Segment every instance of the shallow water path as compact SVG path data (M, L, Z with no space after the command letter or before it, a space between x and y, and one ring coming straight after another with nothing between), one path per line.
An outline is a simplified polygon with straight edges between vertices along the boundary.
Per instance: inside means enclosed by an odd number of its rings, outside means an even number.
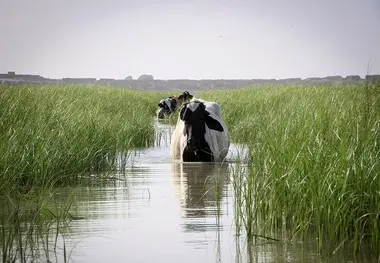
M143 150L137 151L130 156L127 166L125 181L114 182L112 186L89 187L80 189L72 212L87 219L74 221L70 225L70 235L66 234L66 247L70 251L70 262L235 262L235 241L233 221L234 217L232 193L229 182L233 157L237 154L243 154L244 148L235 145L231 146L231 151L228 157L231 163L221 164L185 164L171 160L169 152L172 126L157 123L157 140L154 147Z
M244 242L236 242L234 220L233 188L231 183L232 169L236 169L234 159L237 154L244 155L244 149L236 145L232 145L227 164L183 164L172 161L169 155L170 137L173 126L157 124L158 139L155 147L135 152L128 161L125 181L117 181L109 185L85 187L81 188L72 207L73 214L85 217L84 220L73 221L70 225L69 232L65 232L66 246L70 262L133 262L138 263L163 262L167 263L216 262L316 262L316 254L295 244L291 245L263 240L251 247L247 256Z

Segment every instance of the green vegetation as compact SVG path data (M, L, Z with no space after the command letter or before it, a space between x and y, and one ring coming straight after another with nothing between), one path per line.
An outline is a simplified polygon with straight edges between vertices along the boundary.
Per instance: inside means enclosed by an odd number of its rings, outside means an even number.
M125 152L131 148L151 145L154 140L155 132L152 124L157 96L151 93L80 86L70 86L62 88L44 86L40 87L0 87L0 193L18 186L28 187L75 183L80 176L115 168L116 155L120 152Z
M0 233L1 256L3 262L30 262L31 258L37 258L36 252L41 249L47 253L52 249L48 247L50 234L54 232L56 236L54 247L61 228L70 218L69 210L71 203L68 196L66 205L62 207L52 204L51 198L56 186L67 186L80 183L86 176L124 168L117 164L117 156L127 158L130 148L152 145L155 136L155 132L152 121L158 100L163 94L87 86L16 86L0 85Z
M248 144L250 164L248 171L239 166L234 176L235 199L238 230L245 230L248 236L273 236L277 229L285 228L287 237L273 237L281 240L314 236L318 239L318 249L338 250L348 248L357 253L369 247L374 255L380 255L380 86L373 83L361 86L325 87L269 87L201 92L193 94L201 98L218 102L222 107L222 114L229 128L233 142ZM57 236L69 217L68 213L71 203L69 196L66 207L48 206L54 187L79 183L84 176L122 169L117 163L116 158L121 152L126 159L131 148L151 145L156 135L152 123L158 100L172 94L165 92L147 92L87 86L17 86L12 87L3 85L0 89L0 185L1 203L0 220L2 237L0 241L3 263L18 258L22 263L36 246L33 236L47 244L47 235L41 236L53 226ZM178 111L168 122L174 124L178 115Z
M291 238L312 233L317 236L319 249L330 248L334 249L347 248L355 252L360 251L363 244L370 248L375 255L380 256L380 84L367 84L362 86L328 87L276 87L244 89L225 91L202 92L199 96L205 99L217 101L222 107L222 113L231 133L234 142L246 143L249 148L250 167L248 173L235 175L236 202L239 216L248 236L269 233L275 229L284 228L291 233Z
M68 217L72 199L69 195L64 202L59 205L54 204L52 192L42 192L30 192L26 194L12 193L12 195L3 196L0 200L1 209L0 212L0 253L2 262L36 262L38 258L43 262L48 262L53 255L57 247L63 246L63 257L65 262L67 262L67 253L64 241L62 245L61 238L63 237L62 230L66 228L70 220Z

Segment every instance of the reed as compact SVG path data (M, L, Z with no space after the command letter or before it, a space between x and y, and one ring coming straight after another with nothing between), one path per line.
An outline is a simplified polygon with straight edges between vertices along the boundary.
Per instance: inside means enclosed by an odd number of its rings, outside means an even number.
M346 248L355 253L369 247L378 258L380 254L380 131L380 85L375 83L362 85L335 87L271 87L203 92L200 96L205 99L217 101L221 106L223 117L228 125L233 141L247 144L249 149L250 169L246 174L235 175L235 185L240 221L244 223L247 235L251 236L260 231L264 233L283 228L291 233L291 238L302 237L311 233L318 239L318 250L325 248L335 250Z
M38 259L49 261L58 244L62 249L64 262L68 260L68 252L64 242L64 229L72 217L69 211L71 207L71 195L65 197L59 206L53 201L55 186L69 186L81 183L86 184L88 175L95 174L103 178L118 169L122 169L120 158L127 158L131 149L150 145L154 143L155 132L152 121L160 94L90 86L71 85L62 87L53 85L39 86L24 85L20 86L0 85L0 238L2 262L33 262Z
M363 85L335 87L305 87L283 86L200 92L197 97L218 102L222 108L222 114L234 142L247 144L249 151L249 169L237 166L234 174L235 208L238 233L243 228L248 237L260 236L269 237L278 229L285 229L291 240L313 236L318 240L316 249L334 252L348 248L355 253L368 249L380 258L380 85L373 82ZM58 185L68 185L79 182L83 175L94 174L117 169L117 159L121 153L127 157L130 149L154 144L155 133L152 121L158 100L172 94L80 86L69 86L62 88L56 86L26 87L0 86L0 193L10 197L8 203L15 203L13 193L21 194L25 203L30 193L43 193ZM20 215L26 215L24 207L33 207L31 202L2 214L16 215L12 232L7 220L2 219L2 255L12 255L17 251L18 258L25 258L25 244L18 242L17 250L9 249L14 240L23 240L17 229L29 229L18 224L25 221ZM55 222L63 222L67 215L67 207L60 208L61 214L55 217ZM33 218L41 215L43 205L38 201ZM49 218L45 212L37 219L47 223ZM179 111L168 121L175 124Z
M114 168L116 157L120 152L126 152L132 148L147 146L154 142L155 133L152 121L156 107L157 94L127 90L119 90L108 88L98 88L83 86L56 87L52 86L32 87L15 87L1 86L0 92L0 192L19 186L27 187L65 184L77 181L80 175L94 173Z
M67 201L59 205L55 205L52 200L53 196L52 192L42 191L25 194L17 193L12 193L12 195L3 196L0 200L0 254L3 262L34 262L37 260L48 261L57 256L57 248L61 245L59 241L64 237L64 231L71 219L67 215L70 208L72 199L67 197ZM63 254L64 262L67 262L67 257ZM67 250L63 242L63 251Z

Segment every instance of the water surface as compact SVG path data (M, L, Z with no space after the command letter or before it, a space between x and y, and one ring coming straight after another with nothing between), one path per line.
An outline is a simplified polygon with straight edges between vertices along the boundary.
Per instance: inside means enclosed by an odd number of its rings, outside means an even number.
M186 164L171 160L169 153L170 137L173 126L157 123L158 136L154 147L134 152L126 164L126 176L105 186L103 185L80 188L71 209L73 214L84 217L86 219L72 221L65 235L65 244L69 254L70 262L134 262L138 263L159 262L169 263L212 262L336 262L336 258L332 260L320 258L313 247L306 244L278 242L258 238L255 243L247 245L243 237L238 239L235 234L233 189L231 182L233 171L237 169L237 165L234 161L237 156L245 156L247 150L242 146L233 144L225 164L208 164L196 163ZM62 253L58 257L62 263ZM344 258L339 262L348 262Z

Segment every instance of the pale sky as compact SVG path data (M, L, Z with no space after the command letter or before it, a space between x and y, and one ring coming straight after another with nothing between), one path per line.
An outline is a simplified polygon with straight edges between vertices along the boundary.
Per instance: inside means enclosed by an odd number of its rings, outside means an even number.
M0 73L11 71L21 74L36 74L52 78L75 77L114 78L123 79L130 75L135 79L142 74L152 74L155 79L238 79L309 77L357 74L363 76L367 73L368 64L371 59L371 74L380 74L380 0L234 0L95 0L0 0Z

